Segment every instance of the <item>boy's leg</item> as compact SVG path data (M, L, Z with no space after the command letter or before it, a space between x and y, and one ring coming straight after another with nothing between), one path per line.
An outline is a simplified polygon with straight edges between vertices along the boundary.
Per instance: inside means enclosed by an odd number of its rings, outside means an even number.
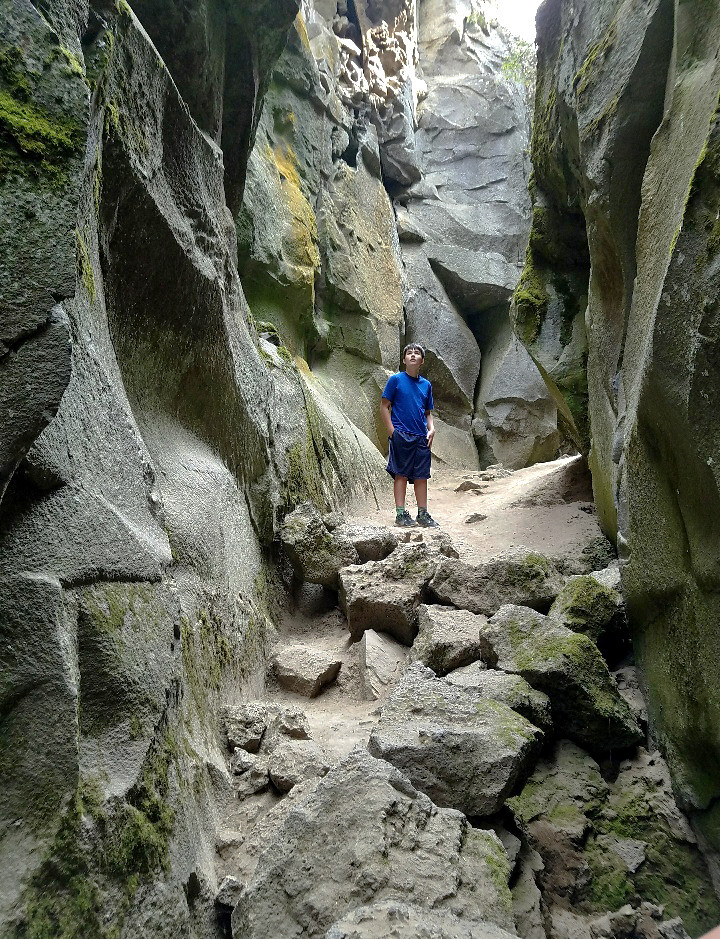
M400 508L404 508L405 503L408 478L400 475L395 475L394 480L394 496L396 509Z
M421 527L439 527L437 523L428 512L427 505L428 498L427 493L427 479L417 479L414 484L415 490L415 495L418 509L417 522Z

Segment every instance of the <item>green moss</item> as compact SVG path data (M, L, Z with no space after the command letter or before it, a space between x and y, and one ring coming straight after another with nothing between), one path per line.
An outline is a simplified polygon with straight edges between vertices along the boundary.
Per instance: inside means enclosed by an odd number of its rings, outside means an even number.
M690 935L695 936L702 934L720 921L720 904L715 895L705 864L697 848L676 837L665 818L658 813L655 799L646 797L635 789L631 789L610 805L604 816L596 822L597 832L620 838L630 838L642 841L646 844L646 860L632 876L624 872L631 889L624 888L618 875L615 871L612 853L596 851L592 854L594 872L601 883L615 890L614 896L617 903L615 907L602 906L609 896L597 890L591 896L598 910L616 909L634 896L665 906L665 918L681 916Z
M76 151L80 138L78 126L73 121L54 117L46 111L27 101L22 101L5 90L0 90L0 178L13 171L25 175L29 172L46 175L57 183L65 182L66 160Z
M607 912L612 912L635 899L636 891L626 869L619 858L616 859L610 850L591 845L587 853L587 857L590 873L590 877L587 900L593 910Z
M556 599L551 609L551 614L559 618L563 625L577 632L584 633L595 641L602 635L616 613L618 597L616 592L606 587L590 576L586 575L574 579L568 582Z
M84 78L84 72L82 63L77 56L64 46L54 46L45 58L45 65L50 65L56 61L61 61L66 67L69 73Z
M545 276L536 266L534 252L529 245L526 255L525 265L513 297L513 325L516 333L525 346L531 345L538 338L547 310L549 302L549 295L547 291Z
M108 818L104 841L107 872L116 879L125 880L129 890L134 893L138 876L148 875L155 870L168 868L168 848L174 822L174 813L167 801L169 793L169 770L171 762L177 758L177 748L173 737L167 733L159 746L151 750L146 760L140 780L128 794L127 801L120 800L113 808Z
M12 96L21 100L29 100L31 90L22 49L18 46L7 45L0 48L0 76Z
M607 56L617 41L617 19L613 18L608 28L601 38L591 46L583 63L573 79L573 87L579 99L583 96L596 76L598 71L602 66Z
M75 231L77 254L77 266L78 278L83 285L88 296L91 302L95 301L96 293L94 272L86 242L80 231L76 227Z

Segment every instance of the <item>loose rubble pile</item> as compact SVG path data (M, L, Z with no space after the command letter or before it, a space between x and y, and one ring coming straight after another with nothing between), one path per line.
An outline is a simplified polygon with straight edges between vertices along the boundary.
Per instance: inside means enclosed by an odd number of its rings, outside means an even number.
M617 565L585 574L563 575L548 557L522 549L479 563L461 558L447 535L426 532L424 541L375 526L347 525L304 504L285 519L282 544L297 581L334 586L345 618L361 697L378 702L365 743L335 762L314 740L304 710L287 703L287 690L310 699L332 686L349 661L308 640L280 648L270 664L269 678L285 696L283 703L257 702L226 708L223 727L236 796L244 805L263 798L247 817L260 819L241 881L226 865L216 905L228 935L250 939L291 936L359 939L388 936L465 939L585 939L676 939L699 934L720 910L691 828L675 804L666 767L659 755L646 749L646 722L634 667L625 661L624 616Z

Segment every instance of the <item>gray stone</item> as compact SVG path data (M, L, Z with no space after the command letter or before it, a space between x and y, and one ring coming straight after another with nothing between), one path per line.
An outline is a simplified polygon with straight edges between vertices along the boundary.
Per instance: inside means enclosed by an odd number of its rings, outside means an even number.
M552 716L550 700L546 694L533 688L521 676L487 668L484 662L474 662L473 664L459 668L446 675L446 680L452 684L466 688L474 694L502 702L524 717L547 735L552 729Z
M318 696L326 686L334 682L340 671L342 662L329 653L308 646L294 645L285 648L275 655L272 662L272 671L279 684L286 689L310 698Z
M438 912L408 905L395 900L388 900L361 907L348 914L332 926L323 939L386 939L389 935L401 939L510 939L510 934L492 923L462 920L450 911Z
M469 815L487 815L495 813L530 769L542 738L540 730L505 705L435 677L433 672L416 663L408 669L382 709L380 721L370 734L369 749L373 755L391 762L410 778L413 784L439 804L453 807Z
M417 632L417 613L423 590L432 577L438 562L437 558L424 543L400 545L383 561L349 566L340 571L339 602L347 618L352 639L356 642L367 628L388 633L404 645L411 645Z
M223 719L228 745L231 750L241 749L251 753L258 752L267 727L269 716L268 706L260 701L244 705L226 707L223 714Z
M303 711L295 707L283 707L266 702L254 701L239 705L226 706L222 713L222 721L225 731L228 745L231 751L242 750L255 755L269 740L274 739L279 735L301 740L310 740L310 732L308 722Z
M622 596L618 590L607 587L596 577L589 575L581 575L569 578L554 601L548 615L553 621L574 631L585 634L602 647L606 647L613 639L618 640L626 629L625 612Z
M243 884L230 874L224 877L219 886L215 899L216 904L227 907L233 908L236 903L243 888Z
M513 470L536 462L553 459L557 453L560 441L557 425L557 408L537 367L526 350L512 332L509 320L504 314L487 317L486 337L483 349L483 368L475 399L475 418L482 426L475 435L483 462L494 463L500 462Z
M461 813L437 807L393 767L357 748L312 788L302 793L280 820L259 857L258 864L232 915L233 933L252 939L297 935L320 939L336 921L361 906L403 896L403 901L424 910L449 911L463 920L483 919L512 930L511 900L507 884L509 865L504 850L494 833L473 829Z
M365 700L376 700L384 695L396 679L399 668L407 656L407 649L386 636L371 629L365 629L359 642L359 655L360 683L362 695Z
M337 530L330 532L323 522L318 510L310 503L304 503L286 517L281 530L282 543L297 576L308 582L320 584L329 587L336 587L339 568L358 561L358 554L349 538Z
M441 560L430 584L430 592L441 601L475 613L490 615L494 613L504 604L512 602L539 609L547 609L561 588L562 580L554 565L548 558L523 547L474 564L466 561Z
M547 694L552 704L553 721L557 732L598 753L634 745L642 739L642 734L630 709L618 690L597 647L587 636L556 625L548 618L526 607L508 605L502 607L489 621L480 634L485 648L483 658L492 667L520 675L534 688Z
M525 939L546 939L546 935L541 904L541 894L535 878L536 872L542 871L544 866L540 855L528 846L523 844L518 862L516 879L512 888L513 904L513 915L518 934Z
M619 692L628 704L640 726L646 727L648 723L648 716L647 707L637 668L633 666L625 666L612 672L612 676L617 685Z
M410 654L410 661L422 663L441 676L481 658L482 651L479 639L480 628L487 622L486 617L476 615L467 611L434 605L420 605L418 613L419 630Z
M391 529L382 526L350 524L339 525L334 531L348 538L354 546L359 557L360 563L383 560L394 550L398 543L396 533Z
M282 793L289 792L294 786L306 780L324 776L328 771L329 765L321 748L312 741L304 740L284 740L276 744L267 760L267 770L271 783Z

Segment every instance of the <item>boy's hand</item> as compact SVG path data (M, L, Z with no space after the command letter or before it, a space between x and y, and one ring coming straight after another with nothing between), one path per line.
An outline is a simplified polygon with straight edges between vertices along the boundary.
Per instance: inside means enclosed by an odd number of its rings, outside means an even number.
M427 431L427 443L429 448L431 448L435 434L435 429L433 428Z

